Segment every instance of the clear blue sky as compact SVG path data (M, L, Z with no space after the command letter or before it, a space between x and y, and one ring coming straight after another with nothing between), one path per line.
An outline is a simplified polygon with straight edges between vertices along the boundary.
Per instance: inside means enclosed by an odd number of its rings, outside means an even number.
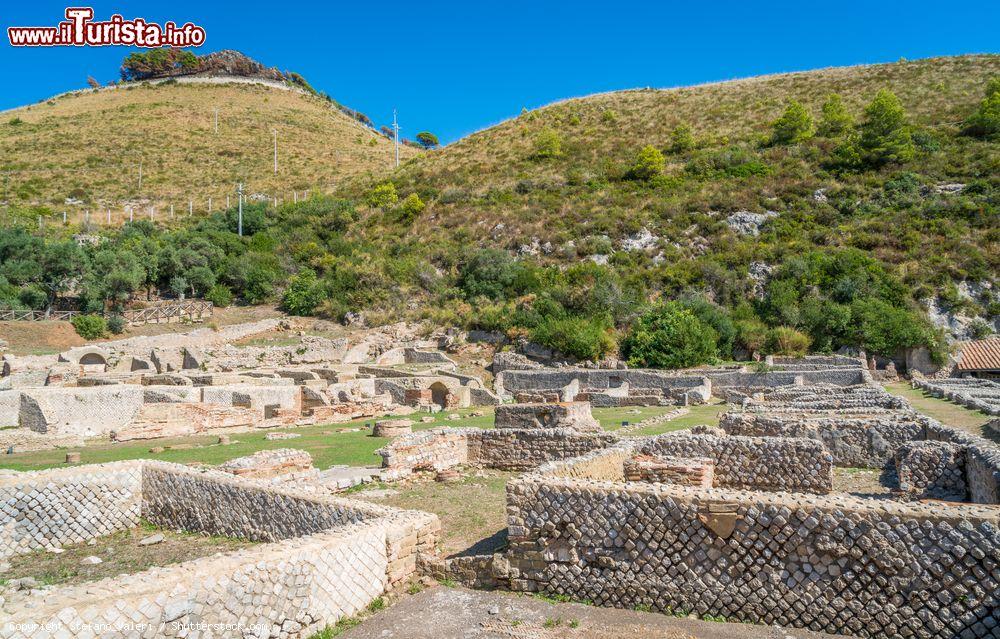
M195 22L207 30L207 42L197 53L236 48L268 65L301 73L317 88L383 124L391 120L392 108L398 108L406 137L428 128L447 142L528 109L562 98L616 89L647 86L666 87L768 73L966 53L1000 52L1000 4L997 0L933 2L676 2L508 1L267 2L249 1L229 6L222 2L176 0L169 2L77 2L94 7L98 20L115 13L156 21ZM0 68L4 73L0 109L31 103L63 91L83 87L88 74L103 82L114 79L127 47L13 49L7 41L6 26L49 26L62 19L66 3L18 0L4 3Z

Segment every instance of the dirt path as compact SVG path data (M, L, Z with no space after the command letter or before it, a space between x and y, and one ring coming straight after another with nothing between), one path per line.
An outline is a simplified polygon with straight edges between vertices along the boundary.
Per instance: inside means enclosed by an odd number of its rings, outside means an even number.
M905 399L919 412L937 420L946 425L960 429L975 435L985 437L994 441L1000 440L995 434L988 431L982 427L991 419L986 414L931 396L921 390L912 388L909 383L905 381L885 384L887 392Z
M509 593L476 591L459 588L435 587L412 596L404 596L401 600L339 636L344 639L600 639L664 638L669 639L821 639L832 635L776 627L705 621L667 616L662 614L596 607L572 603L557 603L537 597Z

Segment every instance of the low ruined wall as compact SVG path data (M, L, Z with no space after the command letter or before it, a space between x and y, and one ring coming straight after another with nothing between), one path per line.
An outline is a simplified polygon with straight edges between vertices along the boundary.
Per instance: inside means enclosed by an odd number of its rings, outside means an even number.
M852 467L881 468L892 459L894 452L905 443L924 438L925 427L929 419L915 414L889 414L826 416L831 413L820 413L813 415L785 413L728 412L721 416L719 425L732 435L787 437L812 439L822 442L831 453L837 466Z
M58 435L98 436L105 435L130 423L143 404L143 390L137 386L115 385L79 388L47 387L21 390L20 399L20 426L37 432Z
M79 543L138 525L141 512L142 462L120 462L93 466L13 474L9 477L0 477L0 558L48 547Z
M149 521L164 527L207 532L211 534L261 541L275 541L317 533L334 527L372 519L386 514L386 509L356 501L327 499L321 501L287 492L238 480L222 473L188 470L175 465L148 462L142 476L143 514ZM207 504L225 504L225 508L210 508Z
M582 433L574 429L554 428L555 429L519 430L491 429L482 431L480 452L476 462L489 468L520 471L533 469L546 462L572 458L610 446L617 441L617 436L605 433Z
M0 390L0 427L11 426L18 426L19 422L21 398L19 390Z
M966 452L965 447L953 443L929 441L918 441L905 444L896 451L895 460L900 489L920 498L929 498L953 501L965 501L968 491L965 468Z
M995 575L1000 542L1000 516L994 508L971 505L922 504L867 500L840 495L828 497L660 485L572 480L536 473L508 483L510 586L516 590L545 592L620 608L646 607L664 613L710 615L728 619L868 637L907 636L927 637L988 636L997 628L995 613L1000 602Z
M0 603L0 636L19 639L42 636L181 637L197 635L303 639L364 609L372 600L407 580L415 571L418 554L433 555L440 525L435 515L265 487L261 484L159 462L125 462L96 467L69 468L58 472L71 475L93 474L96 469L132 469L135 489L142 482L143 498L134 490L135 525L141 502L144 514L160 525L278 542L76 586L52 588L27 594L26 600ZM54 471L45 471L41 476L38 481L49 481Z
M925 438L930 441L950 442L962 446L965 452L966 481L970 501L983 504L1000 504L1000 446L988 440L943 425L931 419L926 427Z
M561 402L551 403L504 404L497 407L495 413L495 429L536 429L564 427L599 432L602 426L592 417L590 404L586 402Z
M714 461L714 485L719 487L825 493L832 491L832 478L833 458L820 442L805 439L776 437L717 436L702 434L672 433L651 438L637 447L636 453L642 455L690 458L706 457Z
M469 463L478 456L480 438L482 431L474 428L437 428L399 437L375 452L382 457L383 472L390 479L397 479L408 475L417 470L440 470ZM470 447L474 452L470 455Z
M210 386L202 387L202 401L206 403L238 406L262 410L266 406L278 405L282 408L295 409L301 408L301 402L302 390L296 385L280 385L268 386L247 384L247 385L220 386L216 387Z
M580 392L597 392L620 386L624 382L632 388L647 389L659 389L668 395L677 397L688 391L696 392L707 385L707 393L711 393L711 383L702 375L679 375L661 371L640 369L605 369L560 368L554 369L520 370L506 370L499 374L495 385L498 393L502 396L513 396L519 393L536 393L544 391L559 391L575 380L579 382Z

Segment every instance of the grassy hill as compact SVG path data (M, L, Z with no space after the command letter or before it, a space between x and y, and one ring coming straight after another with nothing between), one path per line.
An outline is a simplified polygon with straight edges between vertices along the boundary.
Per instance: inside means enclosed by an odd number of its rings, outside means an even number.
M4 198L13 208L43 207L61 215L62 210L111 208L117 216L126 202L148 202L164 212L170 204L186 211L189 199L194 199L196 211L204 211L211 196L217 211L238 180L246 182L249 193L259 193L292 199L291 190L328 189L348 177L363 173L383 174L392 169L393 153L391 141L356 122L319 97L262 84L198 84L170 81L158 84L150 82L65 94L47 101L6 112L0 119L0 166ZM273 173L272 128L278 131L279 172ZM66 197L83 201L79 206L65 206ZM416 154L412 148L402 147L403 158ZM138 164L142 159L142 185L139 189ZM215 109L218 113L218 133L215 129Z
M880 207L875 216L865 204L882 194L883 182L902 171L917 174L922 185L995 179L1000 163L998 144L956 135L962 122L980 102L988 79L1000 75L1000 55L944 58L761 77L671 90L632 90L567 100L522 115L409 162L393 179L402 192L414 188L431 203L424 215L429 224L414 224L409 232L431 236L443 229L493 228L502 222L494 237L479 235L477 241L485 245L499 239L514 249L535 239L556 244L605 235L615 242L645 226L666 241L681 243L677 257L694 257L707 247L692 236L706 239L708 251L735 241L716 214L741 210L782 212L784 225L794 224L807 244L826 242L847 245L857 243L899 264L912 256L925 260L943 249L962 262L962 243L981 256L985 237L964 227L959 216L939 221L955 228L955 237L942 248L937 233L917 237L909 248L891 245L884 233L899 228L889 207ZM818 119L821 105L830 93L840 94L848 110L859 119L866 104L884 87L897 94L913 124L933 139L941 149L920 154L914 161L877 170L839 173L824 165L837 140L817 138L803 145L767 146L771 123L781 115L789 99L800 100ZM655 189L621 178L641 147L649 144L666 152L666 179ZM541 132L553 131L561 138L561 155L543 160L534 157ZM697 148L683 152L671 152L672 133L679 124L690 126ZM753 161L766 166L767 174L741 176L737 165ZM769 238L754 243L762 258L773 257ZM812 195L825 187L828 202L817 202ZM813 225L803 218L818 215Z
M787 74L678 89L622 91L569 100L532 111L440 149L412 157L393 173L360 173L339 182L335 194L253 211L247 238L235 238L233 215L219 215L176 233L136 227L97 248L82 281L90 309L144 287L241 298L251 302L278 300L288 312L340 319L362 311L371 323L403 317L504 332L591 360L618 350L637 365L682 366L764 352L832 351L847 346L890 357L919 346L942 351L941 319L962 318L966 334L994 331L1000 316L1000 149L996 136L970 134L965 122L982 104L989 82L1000 77L1000 55L979 55ZM21 235L6 240L11 268L0 270L0 303L33 305L60 283L38 282ZM849 122L834 131L822 111L838 95ZM790 139L775 137L777 119L800 124ZM129 270L132 261L156 265Z

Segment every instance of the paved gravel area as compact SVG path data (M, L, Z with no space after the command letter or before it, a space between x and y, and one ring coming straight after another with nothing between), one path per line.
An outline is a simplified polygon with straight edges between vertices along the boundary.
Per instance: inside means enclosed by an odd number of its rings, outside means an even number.
M343 639L559 639L567 638L610 639L660 638L667 639L816 639L832 637L821 633L764 626L703 621L644 612L596 607L572 603L556 603L536 597L500 592L473 591L462 588L435 587L406 597L339 636Z

